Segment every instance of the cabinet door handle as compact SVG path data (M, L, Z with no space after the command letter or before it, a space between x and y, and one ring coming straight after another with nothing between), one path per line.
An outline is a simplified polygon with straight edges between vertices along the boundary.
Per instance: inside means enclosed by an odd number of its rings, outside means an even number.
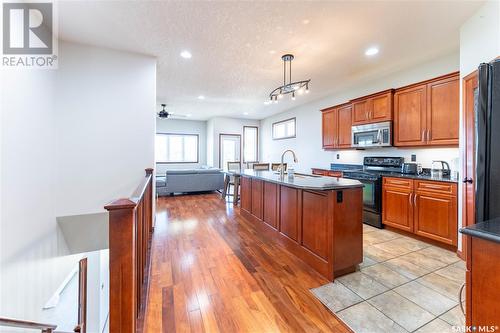
M465 317L465 315L466 315L464 307L463 308L463 304L462 297L463 291L466 285L464 282L460 288L458 295L459 303L461 311Z
M410 193L409 196L409 204L412 205L412 193Z
M422 130L421 141L424 142L425 140L425 136L426 130L424 130L426 129Z
M427 140L425 141L430 141L431 137L431 130L427 130Z
M414 206L416 206L417 200L417 194L414 194Z

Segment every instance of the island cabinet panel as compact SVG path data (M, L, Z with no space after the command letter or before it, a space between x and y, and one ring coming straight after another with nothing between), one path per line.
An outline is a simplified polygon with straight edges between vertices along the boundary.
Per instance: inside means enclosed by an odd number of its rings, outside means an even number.
M362 187L351 187L339 189L317 189L290 186L277 182L275 175L269 181L262 177L242 176L241 185L241 216L252 223L265 237L266 241L273 242L278 246L282 246L302 260L313 269L326 278L332 281L337 277L354 271L357 265L362 262ZM338 179L339 185L344 181Z
M278 189L278 185L273 183L268 182L264 182L264 195L263 206L264 210L263 215L263 221L267 224L277 230L277 216L278 210L277 212Z
M300 207L299 193L298 189L285 186L280 186L280 208L279 212L280 218L280 232L296 242L299 242L299 226L300 222L299 220L300 216L298 208Z
M252 179L248 177L240 177L240 181L241 201L241 207L242 209L248 211L246 212L251 212L252 195L252 191L251 186Z
M362 231L363 227L362 220L362 210L356 209L363 206L363 193L362 189L358 188L347 191L337 191L333 192L333 200L330 200L330 205L333 209L328 210L334 214L332 218L335 222L333 225L333 229L328 235L334 239L332 245L333 250L328 250L333 252L334 272L335 277L351 271L353 263L361 263L363 259L363 250ZM342 192L342 201L339 202L338 192Z
M500 264L500 243L498 243L475 237L467 236L467 260L466 283L466 325L469 327L473 326L480 327L496 327L500 326L500 287Z
M326 260L328 259L328 239L331 226L328 214L328 193L323 192L303 191L302 202L303 202L302 217L302 245L316 255Z
M382 219L384 224L403 230L410 232L413 232L414 227L413 222L413 213L412 192L411 188L384 186L382 196Z
M263 217L263 180L253 179L251 181L251 189L252 193L251 204L251 211L253 215L260 219L264 218Z

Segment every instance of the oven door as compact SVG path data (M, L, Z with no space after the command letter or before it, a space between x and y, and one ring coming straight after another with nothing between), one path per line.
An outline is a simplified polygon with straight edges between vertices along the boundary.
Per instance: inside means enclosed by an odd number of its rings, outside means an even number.
M381 212L381 188L379 180L359 179L357 180L364 184L363 191L363 204L364 210L366 210L377 214Z

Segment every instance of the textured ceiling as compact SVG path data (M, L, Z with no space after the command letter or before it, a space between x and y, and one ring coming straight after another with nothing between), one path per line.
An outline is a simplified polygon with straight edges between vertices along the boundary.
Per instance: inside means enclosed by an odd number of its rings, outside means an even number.
M459 42L459 29L463 22L477 10L481 3L477 1L331 2L197 2L101 1L94 2L68 1L59 3L59 32L62 39L71 41L152 55L158 57L157 90L157 103L168 103L168 110L180 114L190 114L192 119L207 119L213 116L227 116L260 119L293 107L322 97L358 82L458 50ZM296 56L292 66L294 80L311 79L311 93L292 101L287 98L277 105L263 105L269 92L282 83L282 65L280 57L285 53L292 53ZM364 54L365 49L373 45L380 46L380 54L368 59ZM192 52L192 58L188 60L178 56L183 49ZM198 95L205 95L205 100L198 100Z

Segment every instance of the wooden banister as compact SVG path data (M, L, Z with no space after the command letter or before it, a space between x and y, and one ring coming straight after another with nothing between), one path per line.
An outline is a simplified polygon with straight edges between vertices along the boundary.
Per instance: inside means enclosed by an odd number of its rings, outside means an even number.
M0 318L0 326L20 328L24 328L28 329L39 330L43 333L53 333L57 326L58 325L46 324L40 323L22 320L13 319L9 318Z
M138 317L144 309L143 299L146 289L148 278L147 274L149 265L149 246L153 229L153 169L147 168L145 176L130 198L123 198L114 201L104 207L109 213L109 246L110 284L110 304L109 323L110 333L123 333L136 332Z
M76 327L72 331L82 333L86 333L86 329L87 325L86 326L87 314L87 258L84 258L79 261L79 283L78 306L78 323Z

